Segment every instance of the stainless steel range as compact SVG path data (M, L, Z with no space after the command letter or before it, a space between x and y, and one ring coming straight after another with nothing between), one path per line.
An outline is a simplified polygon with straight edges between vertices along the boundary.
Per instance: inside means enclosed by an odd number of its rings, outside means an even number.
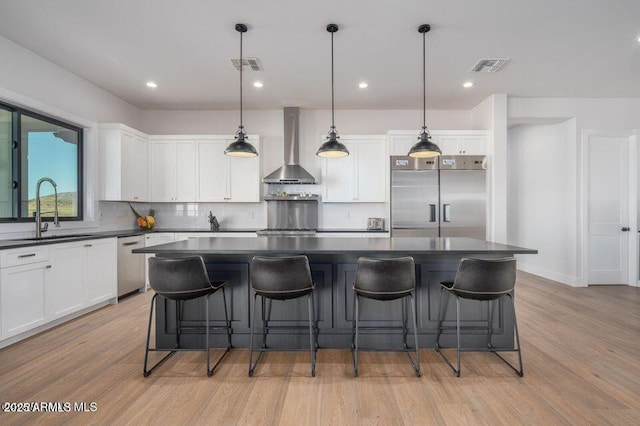
M260 235L281 236L314 236L318 227L318 195L302 193L294 194L288 194L284 193L279 195L271 195L264 198L267 203L267 228L256 232Z

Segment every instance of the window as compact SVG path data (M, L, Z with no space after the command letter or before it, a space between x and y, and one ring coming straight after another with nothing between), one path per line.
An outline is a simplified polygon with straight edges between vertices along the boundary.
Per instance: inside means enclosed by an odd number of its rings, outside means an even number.
M36 208L36 192L37 182L44 177L52 179L56 184L56 188L49 182L42 182L40 189L41 210L43 218L52 218L55 204L55 191L57 189L59 220L82 220L82 129L66 123L25 110L0 104L0 221L32 221Z

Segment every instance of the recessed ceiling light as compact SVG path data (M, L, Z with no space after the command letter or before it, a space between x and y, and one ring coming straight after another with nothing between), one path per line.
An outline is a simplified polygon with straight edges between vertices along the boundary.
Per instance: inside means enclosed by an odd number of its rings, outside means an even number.
M474 83L470 81L467 81L463 83L463 87L465 88L469 88L473 87Z
M152 81L148 81L147 83L146 81L146 86L150 88L157 88L158 86L156 82Z
M364 82L360 82L358 85L359 88L364 89L368 87L368 83L363 81Z
M263 83L259 81L255 81L253 84L253 86L257 88L261 88L263 87Z
M640 42L640 35L637 39L638 42Z

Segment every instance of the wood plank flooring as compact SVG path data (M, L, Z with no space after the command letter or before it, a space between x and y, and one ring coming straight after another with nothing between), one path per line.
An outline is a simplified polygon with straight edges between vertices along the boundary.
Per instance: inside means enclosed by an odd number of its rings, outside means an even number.
M420 350L424 377L415 377L404 353L362 353L359 379L353 379L350 350L319 350L317 377L310 377L307 353L265 353L254 378L247 378L248 350L234 348L213 377L205 376L204 353L178 353L148 379L141 375L148 310L151 293L136 295L0 351L0 402L96 402L96 412L44 413L0 413L0 424L260 424L307 425L378 424L391 425L446 424L474 425L483 424L640 424L640 289L629 287L603 287L573 288L519 272L516 299L526 373L521 379L491 354L463 353L462 377L456 379L441 358L431 349Z

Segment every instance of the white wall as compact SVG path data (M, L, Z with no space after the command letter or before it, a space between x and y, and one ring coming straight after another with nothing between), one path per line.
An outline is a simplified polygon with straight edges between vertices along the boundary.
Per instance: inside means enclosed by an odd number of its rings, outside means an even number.
M573 285L586 285L585 245L583 241L583 234L587 225L583 205L582 191L586 184L581 181L582 169L580 161L583 150L583 132L589 130L628 134L640 132L640 98L618 99L515 98L508 98L508 120L511 125L519 123L540 123L561 122L573 119L565 124L572 127L572 131L560 139L556 139L558 144L552 152L555 157L557 151L567 153L566 165L574 175L570 181L574 183L572 188L566 187L567 194L570 198L572 217L568 224L574 226L570 233L550 235L542 242L542 246L557 245L567 247L571 258L575 258L576 265L572 276L562 277L573 270L558 265L549 259L538 264L539 275ZM557 168L550 171L548 177L554 182L566 182L567 177L564 171ZM524 158L512 164L508 168L526 167ZM510 227L527 226L527 223L509 224ZM635 238L639 235L634 231ZM511 139L508 147L511 149Z
M4 37L0 36L0 56L2 63L0 70L0 100L39 111L49 115L53 114L64 120L73 120L76 124L85 125L77 122L75 116L81 119L96 122L120 122L135 128L140 125L140 110L132 105L76 75Z
M578 274L575 244L577 231L575 223L577 205L576 182L576 160L575 144L570 143L575 134L575 120L571 119L564 122L555 124L521 125L508 129L508 169L507 182L508 216L507 243L518 246L534 248L540 252L536 255L521 255L518 260L520 269L558 281L575 285L575 279Z
M140 110L128 103L44 58L35 54L0 35L0 56L2 64L0 68L0 101L32 110L76 125L85 129L84 136L85 159L84 170L85 194L85 220L81 222L63 222L60 231L67 232L74 229L99 226L99 205L95 196L98 187L97 158L97 122L121 122L134 127L140 127ZM0 238L22 237L34 233L34 223L7 224L2 223L0 227Z

